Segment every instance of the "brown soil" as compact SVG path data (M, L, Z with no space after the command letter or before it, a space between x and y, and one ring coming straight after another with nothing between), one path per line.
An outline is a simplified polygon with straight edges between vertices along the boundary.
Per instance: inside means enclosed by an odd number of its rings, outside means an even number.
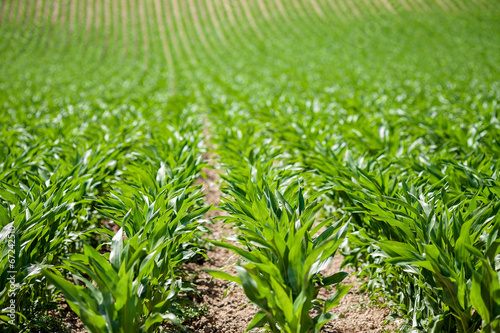
M59 311L49 311L49 315L61 320L63 324L70 332L75 333L88 333L79 317L72 311L64 299L63 301L60 302Z
M208 253L210 260L201 266L194 264L188 264L191 268L199 273L193 282L198 285L198 291L201 297L197 300L198 305L204 305L210 310L208 314L197 319L186 325L191 332L202 332L206 333L213 332L222 332L235 333L243 332L250 322L257 311L254 306L249 303L241 288L230 284L230 282L216 279L212 279L210 275L203 270L207 268L217 270L235 263L237 259L233 255L233 253L227 250L219 248L215 248ZM214 225L214 235L217 239L227 233L224 228ZM227 270L228 273L234 274L234 270ZM227 290L225 298L223 295Z
M384 321L390 312L387 308L383 308L370 301L368 294L360 292L360 286L362 282L356 276L354 270L344 269L344 271L351 273L342 284L352 286L348 294L343 297L338 307L334 308L332 312L339 315L339 318L328 323L324 326L322 331L332 333L336 332L340 333L363 332L367 333L372 332L393 331L397 328L395 324L384 325ZM337 255L330 266L323 273L326 277L339 271L344 258L340 255ZM320 299L325 299L330 296L331 292L324 290L319 295ZM378 303L382 304L382 300Z

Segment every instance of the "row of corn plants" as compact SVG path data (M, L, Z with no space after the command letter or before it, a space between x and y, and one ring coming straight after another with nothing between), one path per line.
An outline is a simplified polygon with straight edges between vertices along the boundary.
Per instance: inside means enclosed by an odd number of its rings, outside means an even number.
M234 276L224 271L209 271L213 277L228 280L240 285L249 299L259 310L247 328L249 330L260 328L273 332L319 332L324 325L335 317L331 311L352 286L341 284L348 274L342 271L326 277L322 273L332 261L348 230L348 220L334 217L320 217L324 202L321 198L325 193L306 189L304 179L298 171L276 162L282 156L283 150L270 138L265 139L265 130L247 114L238 111L238 107L225 111L219 110L217 105L213 105L215 128L220 128L218 122L232 124L231 130L222 129L216 132L217 153L226 173L221 175L224 180L223 189L225 196L221 207L230 214L224 221L234 229L235 237L222 241L211 241L214 245L229 249L239 256L241 260L235 267L238 275ZM333 291L325 301L317 297L322 288ZM245 127L246 135L241 132Z
M200 220L209 207L204 206L200 186L193 186L205 162L201 158L201 122L190 121L192 112L186 100L179 100L168 106L181 122L151 122L151 118L162 119L161 106L118 106L111 112L103 110L98 122L92 120L97 113L94 108L79 106L76 113L71 106L65 110L47 106L44 118L34 121L35 110L23 109L2 115L5 124L15 122L16 126L2 126L2 161L0 165L1 255L1 324L4 331L18 331L38 327L48 330L64 329L46 327L43 318L50 310L57 310L61 292L66 301L90 332L153 332L164 320L180 324L184 299L178 297L179 292L190 290L180 266L200 254L199 239L206 231Z
M349 237L348 261L354 264L359 260L365 261L365 272L371 278L367 285L372 291L391 296L407 320L406 328L415 330L472 332L482 327L485 332L493 332L498 325L498 298L495 291L498 278L498 243L497 236L498 220L497 213L499 204L497 175L498 171L498 148L493 143L498 134L498 125L488 112L478 110L470 127L463 129L464 136L454 135L454 123L472 121L471 113L458 115L441 133L437 132L442 124L437 121L419 123L428 126L428 131L424 134L414 126L400 122L405 127L390 129L391 125L345 126L340 133L353 133L367 139L373 138L368 150L347 136L335 138L331 150L316 144L313 154L306 150L303 163L318 174L318 182L333 190L330 195L335 204L353 217L353 229ZM478 294L480 281L492 278L492 290L487 290L484 286ZM392 135L408 135L407 142L391 139ZM415 142L419 142L419 154L415 152ZM391 147L394 142L400 145Z

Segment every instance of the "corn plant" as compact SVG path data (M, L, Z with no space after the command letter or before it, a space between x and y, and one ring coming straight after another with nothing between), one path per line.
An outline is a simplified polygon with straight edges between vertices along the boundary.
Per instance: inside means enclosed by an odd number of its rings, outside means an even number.
M482 318L482 328L481 332L488 333L497 332L500 328L500 275L493 265L489 261L482 259L480 271L474 274L474 276L471 287L471 302L473 306Z
M398 236L398 240L380 240L377 244L383 252L385 262L402 267L406 272L416 276L425 283L426 288L427 306L435 310L435 316L430 323L431 331L449 331L455 329L459 332L473 332L478 329L481 321L477 312L473 312L471 285L480 262L473 254L484 251L484 245L480 237L489 234L493 225L498 223L496 215L500 205L489 203L480 196L454 204L444 192L422 194L413 189L402 190L404 195L399 198L389 198L390 205L383 208L377 205L365 204L371 217L384 223Z
M31 175L30 179L26 180L29 184L29 188L24 185L20 188L13 187L6 183L2 183L0 198L9 205L1 203L2 219L2 231L0 235L1 261L2 273L0 277L2 288L0 292L0 298L3 304L7 304L10 292L8 280L12 276L11 272L15 272L15 280L11 282L16 284L16 308L19 313L51 309L55 307L54 298L55 294L48 288L45 280L40 274L41 268L58 265L63 254L77 250L80 246L80 237L89 238L99 234L107 235L110 231L100 228L91 228L90 224L85 222L89 215L88 210L84 197L92 193L95 185L89 176L80 176L59 178L55 176L45 179L37 175ZM25 320L23 316L19 316L21 322Z
M131 241L124 244L122 228L113 238L108 260L95 249L86 244L84 254L76 254L64 261L64 268L72 273L72 278L76 285L66 280L56 271L45 270L44 274L51 283L64 294L66 300L72 309L81 319L86 328L91 332L151 332L156 328L158 323L169 320L179 325L178 319L170 312L174 298L181 288L177 280L156 277L151 276L152 270L156 268L154 263L161 254L162 248L150 253L144 248L134 248Z
M59 290L63 293L71 307L82 320L90 332L152 332L163 320L170 320L177 324L181 323L173 313L178 292L184 289L179 269L180 265L198 254L197 243L199 234L206 231L197 221L210 207L199 207L198 202L203 196L199 187L189 187L193 180L192 176L197 169L197 164L191 165L188 171L179 168L175 174L164 165L154 172L150 173L151 167L146 164L141 174L137 174L133 163L123 176L131 182L120 183L108 198L101 198L99 212L121 226L120 231L112 238L110 255L105 259L94 247L85 244L85 254L73 254L61 267L66 272L71 272L76 285L66 281L60 273L45 270L45 276ZM92 285L92 281L96 281L97 286Z
M335 316L329 311L338 304L341 298L348 292L350 287L339 283L349 274L340 272L324 278L320 273L329 265L347 231L347 224L342 220L333 223L330 218L320 222L316 222L316 215L321 207L321 201L316 199L318 194L311 196L307 202L297 181L293 182L282 192L277 189L273 191L264 180L258 184L248 183L246 191L231 191L234 199L225 203L225 208L231 215L225 223L234 223L242 233L236 238L240 246L224 242L212 242L218 246L228 248L241 256L245 263L237 266L238 278L221 271L209 271L214 277L227 279L242 285L245 295L260 309L246 330L263 327L272 332L319 332L322 326ZM318 293L321 288L329 288L334 284L337 290L325 301L318 300ZM312 319L309 312L314 309L319 312Z

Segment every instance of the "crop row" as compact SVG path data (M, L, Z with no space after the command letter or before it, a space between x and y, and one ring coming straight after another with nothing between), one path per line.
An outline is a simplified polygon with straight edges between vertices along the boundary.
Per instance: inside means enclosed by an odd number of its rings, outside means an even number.
M103 332L126 332L151 331L163 320L178 321L175 312L182 302L176 295L188 286L182 281L184 273L179 266L199 254L199 236L207 231L198 221L209 208L203 206L201 188L193 185L204 163L200 157L202 147L201 124L195 121L189 106L180 103L176 116L177 123L165 120L161 111L130 105L111 110L105 105L100 113L94 108L82 106L61 108L12 109L3 115L2 122L17 125L2 128L2 146L0 167L2 234L2 246L1 266L2 304L9 304L13 299L18 312L20 327L32 315L37 316L55 307L58 292L62 292L67 302L89 330ZM11 321L8 310L1 317L5 323ZM10 284L16 285L13 296Z

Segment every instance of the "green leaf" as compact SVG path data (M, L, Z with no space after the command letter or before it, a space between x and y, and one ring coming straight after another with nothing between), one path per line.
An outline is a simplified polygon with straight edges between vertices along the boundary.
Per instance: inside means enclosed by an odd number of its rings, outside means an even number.
M344 295L345 296L348 293L352 285L338 285L337 284L335 293L328 298L325 302L323 312L325 313L334 307L338 306L340 301Z
M334 284L340 283L342 281L349 275L347 272L339 272L327 277L322 279L322 285L327 286Z
M210 243L223 248L226 248L238 254L245 259L251 262L257 263L261 262L260 261L256 256L251 253L240 248L234 245L222 242L210 240Z
M247 332L255 328L260 328L265 326L268 322L267 316L265 312L261 310L259 310L254 317L246 329L245 332Z
M240 285L241 285L241 281L239 277L236 277L224 272L218 270L204 269L207 272L212 276L215 278L221 279L224 280L232 281Z

